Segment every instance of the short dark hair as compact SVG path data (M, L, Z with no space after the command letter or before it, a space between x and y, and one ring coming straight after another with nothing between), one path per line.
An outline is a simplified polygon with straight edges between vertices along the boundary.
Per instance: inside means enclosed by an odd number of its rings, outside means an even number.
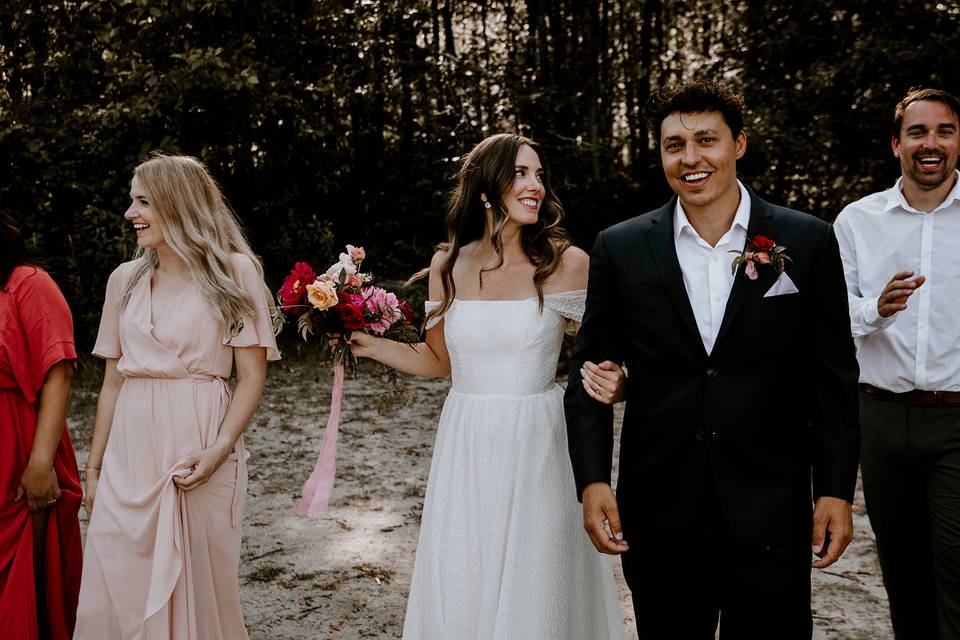
M656 132L658 144L662 123L671 113L700 113L716 111L721 113L726 123L731 130L735 139L743 129L743 97L732 89L727 83L719 80L695 80L676 85L665 87L654 92L646 104L645 112L650 128Z
M960 120L960 101L948 92L934 88L913 87L908 92L897 104L894 111L894 116L892 133L894 137L899 137L905 112L908 107L913 103L926 100L940 102L947 105L953 112L956 117Z

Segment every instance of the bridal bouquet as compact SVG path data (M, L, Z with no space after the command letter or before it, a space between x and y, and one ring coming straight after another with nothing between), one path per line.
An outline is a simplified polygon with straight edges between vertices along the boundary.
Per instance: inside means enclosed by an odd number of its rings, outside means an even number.
M307 262L297 262L285 280L278 294L279 307L286 316L298 315L298 331L305 341L317 333L325 334L323 344L329 346L326 337L337 336L336 346L331 347L335 364L356 364L347 342L352 331L362 331L403 343L420 343L419 334L412 325L413 308L393 293L372 285L375 278L370 274L359 271L367 253L362 247L346 245L346 252L340 254L339 260L318 276Z
M306 342L313 336L319 334L323 348L331 351L334 365L334 381L330 413L320 453L313 472L305 485L301 503L294 509L297 513L317 517L324 513L332 488L335 469L335 452L342 402L345 365L352 368L357 363L348 343L352 331L361 331L403 343L414 344L420 342L419 334L413 326L413 311L411 306L393 293L374 285L374 276L359 271L367 253L362 248L346 244L346 252L340 254L339 260L318 276L307 262L296 262L277 294L278 305L285 318L297 317L298 332ZM378 398L378 411L382 414L387 407L409 405L417 396L404 388L393 369L388 372L390 389Z

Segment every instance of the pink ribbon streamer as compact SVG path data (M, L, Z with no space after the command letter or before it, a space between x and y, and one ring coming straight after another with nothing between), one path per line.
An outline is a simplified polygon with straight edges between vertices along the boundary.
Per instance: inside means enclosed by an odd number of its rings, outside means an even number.
M344 368L342 364L334 366L334 380L330 411L323 440L318 458L314 469L304 486L301 502L294 509L295 513L313 518L320 518L325 512L333 486L336 464L336 446L343 395Z

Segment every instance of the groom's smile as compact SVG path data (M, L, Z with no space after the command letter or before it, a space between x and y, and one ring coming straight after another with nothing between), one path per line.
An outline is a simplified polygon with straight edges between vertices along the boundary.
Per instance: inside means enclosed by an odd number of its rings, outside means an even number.
M696 188L701 187L705 184L712 172L708 171L697 171L682 175L682 179L686 184L687 186Z

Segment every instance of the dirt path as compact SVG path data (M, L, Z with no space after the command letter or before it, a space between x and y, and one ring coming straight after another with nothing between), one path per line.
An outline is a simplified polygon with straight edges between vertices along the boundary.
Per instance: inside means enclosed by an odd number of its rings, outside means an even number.
M323 361L309 356L271 366L262 406L247 432L250 478L244 529L241 592L251 640L400 638L436 424L448 385L447 381L407 379L423 398L417 407L382 416L376 415L375 398L386 386L379 378L379 367L367 364L347 385L339 444L337 481L327 516L317 521L293 515L291 510L319 449L329 401L331 377ZM855 507L857 537L843 559L826 572L814 572L814 612L818 639L891 639L885 597L860 492ZM71 426L80 461L85 460L95 406L95 375L89 375L74 393ZM617 565L623 615L632 630L632 608Z

